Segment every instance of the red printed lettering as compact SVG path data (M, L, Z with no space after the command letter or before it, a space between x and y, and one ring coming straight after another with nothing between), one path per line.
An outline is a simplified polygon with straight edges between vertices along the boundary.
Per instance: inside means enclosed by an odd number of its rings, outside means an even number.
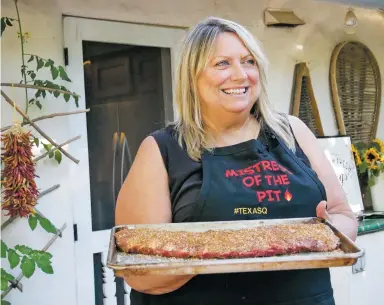
M262 162L262 164L264 171L268 170L272 170L271 166L269 161L264 160L260 162Z
M274 197L273 199L272 194L273 191L271 190L267 190L266 193L268 196L268 201L271 202L269 201L274 201Z
M266 195L267 194L263 191L257 191L257 193L258 201L261 202L265 199Z
M255 181L254 181L253 177L244 177L242 180L243 185L249 188L253 186Z
M261 176L259 175L255 175L254 178L256 185L257 186L259 186L261 182Z
M259 186L261 182L261 177L260 175L256 175L252 177L244 177L242 180L243 185L244 185L249 188L256 184L256 186Z
M238 176L238 175L235 170L226 170L226 178L234 176Z
M285 174L286 175L281 175L281 179L283 184L286 185L290 184L290 182L287 175Z
M277 191L273 191L274 194L278 202L279 200L280 202L280 197L281 191L279 190L275 190Z
M273 176L269 175L265 175L265 179L267 180L268 185L272 185L272 182L271 181Z
M263 202L267 197L267 201L270 202L276 201L280 201L280 197L281 191L279 190L267 190L265 191L257 191L257 197L259 202Z
M277 177L273 177L274 183L274 185L279 185L283 184L281 177L282 176L275 176Z
M281 171L285 172L289 174L293 174L291 172L284 167L280 165L278 165Z
M260 161L256 163L251 167L255 168L257 172L260 172L261 171L260 166L261 161Z
M250 174L254 174L255 171L251 168L253 167L249 167L245 169L244 168L244 173L247 174L252 175Z
M271 165L273 171L278 171L279 170L279 166L276 161L271 161L271 163L270 161Z

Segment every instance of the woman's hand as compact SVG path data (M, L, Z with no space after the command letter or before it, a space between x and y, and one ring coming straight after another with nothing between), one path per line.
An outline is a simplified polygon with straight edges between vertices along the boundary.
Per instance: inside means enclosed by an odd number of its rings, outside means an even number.
M322 148L314 135L304 123L298 118L290 116L290 122L295 136L299 144L310 161L312 169L316 172L318 177L323 184L326 192L327 201L321 201L316 208L316 213L319 218L327 219L329 221L339 230L353 240L356 239L358 228L358 224L355 216L348 203L346 195L339 181L331 164L327 158Z
M322 201L317 205L316 212L317 217L327 220L332 223L332 219L331 215L327 212L327 203L326 201Z

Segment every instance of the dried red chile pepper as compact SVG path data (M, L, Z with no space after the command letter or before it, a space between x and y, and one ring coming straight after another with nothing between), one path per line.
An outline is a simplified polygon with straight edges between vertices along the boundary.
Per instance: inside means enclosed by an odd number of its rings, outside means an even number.
M32 153L33 139L31 133L25 130L19 125L14 125L9 131L2 135L1 139L2 143L2 153L1 155L3 164L2 177L2 190L3 196L2 209L7 211L7 216L13 216L26 217L33 213L39 194L34 178L38 176L35 175L35 164Z

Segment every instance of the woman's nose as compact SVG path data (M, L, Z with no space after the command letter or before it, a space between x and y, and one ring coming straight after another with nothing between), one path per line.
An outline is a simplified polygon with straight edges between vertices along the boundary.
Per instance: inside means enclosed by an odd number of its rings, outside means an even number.
M232 70L231 79L234 81L245 80L247 77L247 75L244 69L241 64L234 64Z

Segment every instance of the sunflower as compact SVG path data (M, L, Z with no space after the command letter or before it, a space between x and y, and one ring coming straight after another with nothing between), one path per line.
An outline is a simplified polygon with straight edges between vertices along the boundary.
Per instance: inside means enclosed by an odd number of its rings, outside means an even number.
M378 144L380 148L380 152L384 152L384 142L377 138L373 140L373 142Z
M356 165L358 166L362 163L360 155L357 149L353 143L352 145L351 145L354 158Z
M375 148L369 148L365 153L364 157L365 161L369 166L370 169L376 169L377 167L377 166L376 162L379 161L380 157L379 153L377 152Z

